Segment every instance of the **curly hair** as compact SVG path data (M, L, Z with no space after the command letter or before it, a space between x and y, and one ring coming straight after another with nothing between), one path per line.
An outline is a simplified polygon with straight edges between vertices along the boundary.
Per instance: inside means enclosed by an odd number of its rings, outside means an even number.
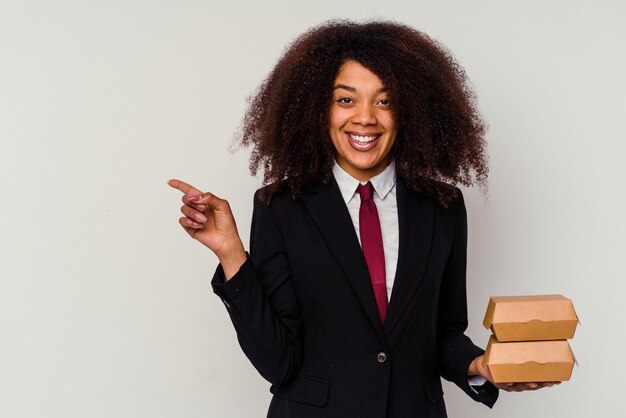
M297 200L308 188L331 181L335 154L329 133L329 115L335 79L345 61L355 60L378 76L390 93L393 115L398 135L389 155L395 160L398 176L404 178L409 188L431 195L443 206L448 206L457 196L455 185L485 185L488 171L484 137L486 126L477 110L475 98L462 68L444 47L423 33L405 25L387 21L360 23L343 20L333 20L312 28L301 35L287 48L273 70L252 97L243 121L240 144L253 147L250 162L250 170L253 176L262 168L264 185L259 198L268 205L272 196L281 191L289 193Z

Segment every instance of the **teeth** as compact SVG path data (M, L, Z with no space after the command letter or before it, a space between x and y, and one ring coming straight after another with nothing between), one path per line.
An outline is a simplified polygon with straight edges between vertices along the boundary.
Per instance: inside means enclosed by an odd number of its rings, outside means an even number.
M377 135L369 136L364 136L349 134L349 135L352 140L361 144L365 144L369 143L373 141L377 138Z

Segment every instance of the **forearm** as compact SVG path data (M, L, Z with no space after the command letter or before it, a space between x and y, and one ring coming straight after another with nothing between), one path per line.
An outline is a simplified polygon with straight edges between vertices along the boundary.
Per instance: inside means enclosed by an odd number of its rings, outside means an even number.
M248 258L230 281L225 282L223 269L219 266L212 281L214 292L223 300L237 333L238 340L244 352L263 377L272 383L276 383L287 380L299 369L301 362L302 350L297 333L298 333L300 319L299 310L293 301L294 305L281 307L283 313L279 318L271 306L269 299L261 285L252 261Z

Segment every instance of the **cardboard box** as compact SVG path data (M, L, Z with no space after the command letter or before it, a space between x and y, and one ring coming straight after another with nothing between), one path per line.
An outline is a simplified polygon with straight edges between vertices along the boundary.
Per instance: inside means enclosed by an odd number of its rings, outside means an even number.
M541 382L566 381L570 379L575 360L567 340L551 341L499 342L492 336L489 342L483 361L483 365L488 367L496 383Z
M491 297L488 306L483 323L486 329L490 329L499 342L518 341L563 340L573 338L578 321L578 319L571 300L561 295L541 295L537 296L503 296Z

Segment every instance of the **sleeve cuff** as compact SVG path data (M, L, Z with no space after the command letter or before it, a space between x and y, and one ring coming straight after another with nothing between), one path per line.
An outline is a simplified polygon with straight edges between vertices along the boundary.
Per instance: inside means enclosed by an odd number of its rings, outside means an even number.
M472 376L467 379L467 380L471 390L476 394L478 395L479 394L475 387L479 387L485 384L487 381L486 379L480 376Z
M229 309L235 304L237 300L241 298L246 288L250 286L249 280L245 280L254 274L254 266L249 255L246 260L235 275L230 280L226 281L225 275L221 264L217 267L211 283L214 293L221 299L225 306Z

